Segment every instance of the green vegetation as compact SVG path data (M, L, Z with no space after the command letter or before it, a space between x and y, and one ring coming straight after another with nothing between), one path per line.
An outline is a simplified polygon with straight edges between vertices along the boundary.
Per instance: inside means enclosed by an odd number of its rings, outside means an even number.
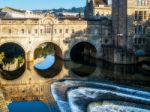
M13 43L6 43L8 44L3 44L0 48L0 52L4 52L5 56L4 61L3 59L4 64L7 63L5 64L9 63L13 64L15 62L15 58L16 58L21 55L23 58L25 54L25 53L23 49L18 45Z
M5 55L5 54L6 53L2 52L0 54L0 64L4 64L3 59L4 61Z
M19 65L24 63L24 59L21 55L16 58L18 61L18 67L21 66Z
M40 57L49 55L50 54L54 55L55 54L55 50L53 45L52 44L48 44L48 42L43 48L42 45L36 49L34 53L34 57L35 59Z

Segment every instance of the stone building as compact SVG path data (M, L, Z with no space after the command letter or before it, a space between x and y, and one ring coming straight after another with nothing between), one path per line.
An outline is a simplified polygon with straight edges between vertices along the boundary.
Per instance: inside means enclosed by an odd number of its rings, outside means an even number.
M88 19L95 19L106 18L111 19L111 14L112 10L110 4L109 5L107 0L87 0L85 11L85 18Z
M128 0L127 5L127 34L128 40L127 42L128 48L132 49L133 47L133 51L138 55L142 55L138 52L143 50L143 54L148 55L150 54L150 50L149 46L150 42L150 23L149 25L150 19L150 0ZM149 50L147 49L148 47L149 49ZM131 41L132 43L129 42Z
M147 23L149 23L150 15L150 0L113 0L112 3L112 39L113 43L109 45L104 45L103 48L103 57L105 57L105 60L111 60L109 61L113 63L128 64L135 63L139 61L139 57L144 56L149 56L150 52L150 46L149 48L150 40L150 36L149 38L150 30L150 24ZM112 55L107 55L110 54Z

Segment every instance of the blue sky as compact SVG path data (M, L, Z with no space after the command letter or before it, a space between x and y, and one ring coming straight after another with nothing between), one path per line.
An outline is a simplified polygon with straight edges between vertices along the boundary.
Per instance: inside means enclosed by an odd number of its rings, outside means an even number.
M13 8L26 9L47 9L58 8L62 8L62 7L66 8L70 8L74 6L78 7L83 6L81 7L85 6L86 2L86 0L0 0L0 8L2 8L6 6L13 7Z
M27 10L34 9L45 9L60 8L70 8L74 6L77 7L81 7L85 6L86 2L86 0L0 0L0 8L6 7L7 6L20 9L29 9Z

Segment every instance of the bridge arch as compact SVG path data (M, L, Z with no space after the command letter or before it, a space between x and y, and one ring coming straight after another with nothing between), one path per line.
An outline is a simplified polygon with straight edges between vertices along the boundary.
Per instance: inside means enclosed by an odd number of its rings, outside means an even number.
M33 54L36 49L37 48L41 45L45 43L49 43L53 45L54 47L55 52L55 56L56 56L62 59L63 57L62 49L61 48L57 43L58 42L46 41L41 41L37 43L34 45L33 51L32 49L33 52Z
M41 42L37 44L36 45L34 52L34 67L37 73L41 76L45 78L52 78L59 74L61 72L62 68L63 65L61 60L59 59L62 58L62 51L61 49L56 43L48 41L44 41L42 42ZM38 48L40 49L37 49Z
M84 56L92 57L95 58L97 53L97 50L95 46L93 46L95 45L88 41L82 41L74 43L70 49L70 56L71 60L78 62L81 60L83 60Z
M25 51L21 45L14 42L4 42L6 43L1 43L0 46L0 53L3 52L4 52L4 56L3 63L0 64L0 72L2 77L7 80L13 80L18 78L23 74L25 70L25 67L26 63L25 65L26 58Z
M27 49L26 51L26 47L19 42L15 41L7 41L5 42L0 42L0 46L4 45L5 44L12 43L16 44L21 47L24 51L26 54Z

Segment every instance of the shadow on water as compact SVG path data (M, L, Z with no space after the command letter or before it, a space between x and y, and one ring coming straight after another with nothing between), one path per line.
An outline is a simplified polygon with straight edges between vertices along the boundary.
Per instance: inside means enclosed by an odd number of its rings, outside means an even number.
M149 75L143 73L141 67L140 63L139 65L117 65L109 63L104 61L99 61L101 62L98 62L99 73L98 74L100 75L97 75L97 79L102 79L108 81L112 81L118 83L119 83L131 86L133 85L136 86L141 86L146 88L148 87L149 89L150 85L150 80Z
M70 61L64 62L64 64L65 68L69 70L69 74L71 78L76 77L76 75L81 77L85 77L89 80L101 81L112 82L125 85L131 86L140 87L150 90L150 79L148 74L144 74L142 71L141 66L140 64L136 65L117 65L109 63L105 61L93 59L89 58L88 61L92 61L96 63L94 64L84 64L86 63L80 64L76 63L72 61Z
M16 70L12 71L10 71L0 70L1 76L3 79L10 80L14 80L20 77L21 75L22 77L22 75L25 71L26 67L25 64L20 68Z
M81 77L87 77L93 73L94 73L94 72L96 68L97 67L91 67L86 65L82 65L78 67L71 68L71 71L75 74Z

